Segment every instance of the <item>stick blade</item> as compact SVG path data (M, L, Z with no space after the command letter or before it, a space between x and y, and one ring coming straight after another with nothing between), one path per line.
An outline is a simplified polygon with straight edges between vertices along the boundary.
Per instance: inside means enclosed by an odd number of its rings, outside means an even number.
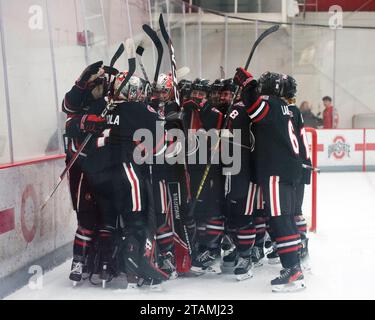
M111 60L110 63L110 67L113 67L115 63L122 54L123 53L125 48L123 42L121 42L121 43Z
M190 68L186 66L179 68L176 72L177 79L178 77L179 79L185 76L190 73Z
M128 59L135 58L135 47L134 40L131 38L127 38L125 42L125 50L127 54L128 58Z

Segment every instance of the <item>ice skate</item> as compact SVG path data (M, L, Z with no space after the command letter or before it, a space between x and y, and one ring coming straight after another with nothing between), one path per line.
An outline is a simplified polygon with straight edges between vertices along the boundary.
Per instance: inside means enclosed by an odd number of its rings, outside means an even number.
M275 292L291 292L301 290L306 288L303 274L300 265L296 265L291 268L286 268L280 271L280 276L276 278L271 281L272 291Z
M234 274L236 275L236 279L239 281L242 281L253 277L252 268L253 265L252 264L251 258L250 256L246 257L242 257L240 256L237 264L234 270Z
M256 268L264 265L262 260L264 257L264 251L263 246L259 246L255 245L252 249L251 254L251 259L254 267Z

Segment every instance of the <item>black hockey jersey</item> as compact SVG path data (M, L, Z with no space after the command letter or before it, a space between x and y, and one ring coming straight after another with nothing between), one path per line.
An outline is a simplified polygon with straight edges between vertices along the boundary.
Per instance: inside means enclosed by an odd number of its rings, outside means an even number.
M290 182L297 182L300 178L302 167L302 163L300 155L300 147L293 123L293 118L286 102L278 97L272 96L264 96L256 97L254 94L255 101L247 106L247 112L253 124L253 132L255 136L255 142L254 157L257 181L260 182L271 176L279 176L282 180Z

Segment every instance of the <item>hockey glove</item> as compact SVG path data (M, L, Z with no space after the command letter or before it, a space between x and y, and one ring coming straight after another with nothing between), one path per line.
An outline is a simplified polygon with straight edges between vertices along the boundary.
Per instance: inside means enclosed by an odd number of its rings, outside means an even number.
M80 129L86 132L88 132L94 134L101 134L104 129L106 125L106 119L96 116L98 115L89 114L83 116L80 123Z
M209 105L208 101L206 100L201 101L203 102L197 103L196 101L192 100L188 100L183 104L183 108L187 110L196 110L201 111L202 109L206 109Z
M248 71L241 67L240 67L236 69L236 72L234 78L234 82L238 85L244 87L245 87L254 80L253 76Z
M87 88L87 86L100 76L100 75L104 73L104 70L100 68L103 64L103 61L98 61L88 66L82 73L78 79L77 78L76 84L79 88L83 90Z

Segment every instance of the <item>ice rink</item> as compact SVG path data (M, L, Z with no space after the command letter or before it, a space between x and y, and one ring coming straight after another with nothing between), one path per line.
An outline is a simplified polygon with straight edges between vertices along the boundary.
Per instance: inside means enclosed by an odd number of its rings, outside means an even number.
M115 280L105 289L93 286L87 282L78 287L73 288L68 278L70 267L70 260L43 275L43 289L33 290L26 286L5 299L139 299L187 299L296 299L374 299L375 279L374 275L375 263L375 251L373 243L375 242L375 173L350 173L321 173L318 177L318 222L316 234L309 234L310 264L312 268L311 272L305 274L307 289L301 292L276 294L271 292L269 281L279 274L280 265L273 266L269 265L265 258L263 267L255 269L253 278L242 282L237 282L233 276L227 275L210 274L192 278L180 278L163 283L163 291L155 292L148 289L125 289L122 281Z

